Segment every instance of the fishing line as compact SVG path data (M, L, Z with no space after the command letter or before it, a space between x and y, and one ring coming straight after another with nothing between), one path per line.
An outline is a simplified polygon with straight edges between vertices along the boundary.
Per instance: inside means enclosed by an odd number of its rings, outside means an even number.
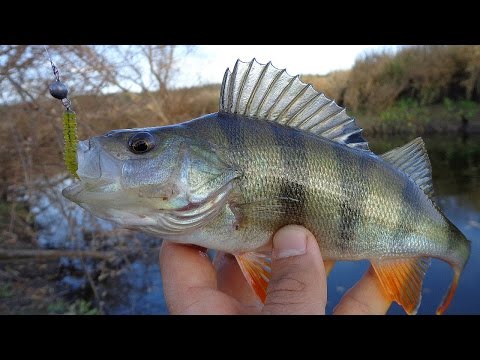
M72 105L70 100L68 97L68 89L60 80L60 76L58 68L54 63L50 55L46 46L44 46L45 51L50 62L55 79L56 80L49 85L49 92L53 97L62 101L62 103L66 110L63 114L64 149L64 161L68 170L75 178L79 179L77 173L78 167L76 150L78 142L77 129L77 121L76 114L72 109Z

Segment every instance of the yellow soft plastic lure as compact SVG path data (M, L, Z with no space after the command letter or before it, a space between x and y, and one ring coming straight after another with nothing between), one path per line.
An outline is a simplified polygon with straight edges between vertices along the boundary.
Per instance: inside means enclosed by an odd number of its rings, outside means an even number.
M68 110L63 113L64 131L64 159L66 166L69 171L75 178L79 179L77 173L78 167L77 156L76 151L78 142L77 129L76 113L72 110Z
M78 142L77 131L76 113L71 110L71 103L67 96L68 94L68 88L60 81L60 77L58 69L49 55L47 47L44 46L47 55L51 65L53 73L55 77L55 81L50 84L49 87L50 94L55 98L61 100L66 109L63 115L64 129L63 127L64 137L64 161L68 170L75 178L79 179L77 172L78 168L77 155L76 151Z

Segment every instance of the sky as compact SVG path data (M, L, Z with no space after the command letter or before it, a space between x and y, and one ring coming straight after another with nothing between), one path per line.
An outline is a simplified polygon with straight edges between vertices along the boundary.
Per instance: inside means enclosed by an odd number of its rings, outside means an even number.
M288 73L292 75L303 74L326 74L334 70L348 69L352 67L357 57L366 51L376 50L384 48L395 49L395 46L383 45L198 45L192 54L181 61L182 68L175 84L179 87L211 83L221 83L226 67L232 69L236 60L249 61L255 57L261 64L271 61L276 68L286 68Z

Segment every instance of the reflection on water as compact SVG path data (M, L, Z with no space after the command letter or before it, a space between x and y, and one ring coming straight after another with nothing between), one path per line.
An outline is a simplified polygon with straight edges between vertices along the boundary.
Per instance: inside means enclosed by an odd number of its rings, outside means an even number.
M137 261L132 264L125 276L115 283L110 285L111 289L107 303L106 309L108 314L167 314L166 303L163 295L161 277L158 264L158 258L157 254L151 254L143 261Z
M437 202L447 216L472 242L472 250L471 257L464 271L456 295L446 314L480 314L480 290L478 286L480 275L480 135L465 138L455 135L437 135L429 137L424 137L432 164L434 188ZM149 255L131 264L122 275L106 284L109 295L104 307L107 314L163 314L167 313L163 296L159 269L157 261L158 251L151 249ZM419 314L434 314L451 281L452 275L451 269L447 264L434 259L424 281L422 304L419 309ZM328 279L328 297L327 312L331 313L334 307L346 291L358 281L369 265L368 261L337 263ZM375 153L380 154L409 141L413 138L400 136L376 138L369 135L370 147ZM394 303L388 313L392 314L404 314L404 310Z

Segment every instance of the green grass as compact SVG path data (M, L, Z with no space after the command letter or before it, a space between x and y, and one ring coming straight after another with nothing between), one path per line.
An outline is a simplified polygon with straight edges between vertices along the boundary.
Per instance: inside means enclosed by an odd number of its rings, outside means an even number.
M69 304L63 300L59 300L49 305L47 309L48 314L57 315L61 314L64 315L100 315L100 311L92 305L92 303L83 299L78 299L73 303Z
M419 104L418 100L407 98L399 101L379 114L380 123L379 126L385 133L392 132L397 132L403 130L408 132L413 131L418 132L421 128L425 129L432 120L427 109Z
M476 102L469 100L465 100L455 101L447 97L443 98L443 105L447 112L458 118L464 117L470 119L475 116L480 112L480 104Z
M468 120L469 131L474 132L480 132L480 105L474 102L466 100L459 101L445 100L443 104L423 105L417 99L407 98L394 103L393 105L380 112L350 111L349 113L356 118L360 126L368 132L372 132L384 134L392 134L405 133L421 135L425 133L443 133L447 132L454 133L462 126L462 115Z
M12 296L13 295L13 291L11 285L9 284L0 284L0 299L8 298Z

